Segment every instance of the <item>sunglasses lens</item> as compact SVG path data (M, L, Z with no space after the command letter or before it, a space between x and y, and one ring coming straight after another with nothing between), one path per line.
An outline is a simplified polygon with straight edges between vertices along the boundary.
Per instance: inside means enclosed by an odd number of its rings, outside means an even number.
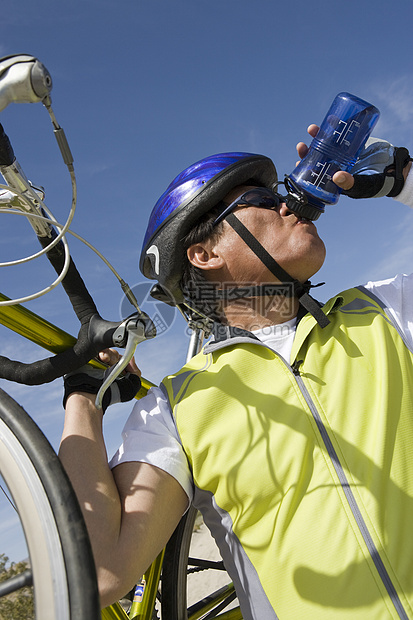
M257 188L247 191L235 201L225 208L221 214L216 218L212 225L214 226L223 220L231 212L238 206L254 206L269 209L274 209L278 207L282 201L282 197L265 188Z
M248 205L264 208L271 209L279 206L280 202L279 197L268 190L262 190L258 189L256 190L252 190L244 195L243 198Z

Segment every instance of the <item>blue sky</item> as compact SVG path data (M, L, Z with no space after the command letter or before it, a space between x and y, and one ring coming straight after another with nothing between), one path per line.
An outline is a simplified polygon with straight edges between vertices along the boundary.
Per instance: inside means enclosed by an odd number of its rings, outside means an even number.
M57 118L66 133L74 157L78 186L78 206L72 228L103 252L131 287L144 282L137 265L147 218L159 195L178 172L204 156L223 151L249 151L271 156L281 176L293 170L296 160L295 143L306 138L306 126L321 120L337 92L349 91L375 104L382 113L374 134L413 151L413 52L411 40L412 0L398 0L397 7L381 0L346 1L207 0L72 0L69 4L52 0L15 0L2 17L0 56L18 53L34 54L49 70L53 79L52 103ZM356 202L342 196L337 206L328 208L317 224L327 246L327 262L314 282L327 282L317 293L321 300L348 286L411 270L413 219L407 208L389 199ZM46 187L46 203L59 221L66 220L70 205L70 181L53 138L49 117L41 104L12 104L0 114L0 120L29 179ZM156 382L183 363L187 344L186 326L178 316L170 329L153 341L142 345L136 354L144 376ZM71 252L105 319L119 319L123 295L111 273L87 248L70 238ZM57 449L62 426L61 381L37 389L0 382L3 386L25 406ZM46 286L54 277L44 258L28 265L2 269L0 291L11 297L20 297ZM30 228L20 217L3 215L1 262L26 255L38 250ZM77 322L60 288L26 306L73 334L78 332ZM40 358L45 352L0 326L2 354L25 362ZM114 406L105 417L105 429L109 453L117 447L121 429L130 406ZM156 312L157 308L148 304L144 310Z

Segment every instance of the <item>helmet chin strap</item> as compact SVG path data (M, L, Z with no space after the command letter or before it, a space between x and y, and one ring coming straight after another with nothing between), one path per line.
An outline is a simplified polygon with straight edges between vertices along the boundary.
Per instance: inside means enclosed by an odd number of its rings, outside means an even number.
M229 213L225 218L228 223L269 270L282 283L278 285L265 285L257 286L254 290L254 295L271 295L278 294L295 296L303 307L314 317L319 325L323 328L327 326L330 322L322 310L319 303L315 299L309 295L309 290L313 287L309 281L302 283L290 276L274 259L257 240L251 233L233 213ZM240 289L231 292L238 297L240 297ZM249 293L243 296L251 296L251 293ZM224 294L226 298L230 297Z

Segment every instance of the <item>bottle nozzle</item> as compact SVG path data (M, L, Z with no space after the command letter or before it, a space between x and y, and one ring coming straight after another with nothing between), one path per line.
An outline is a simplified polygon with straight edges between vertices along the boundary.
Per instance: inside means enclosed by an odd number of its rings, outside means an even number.
M323 212L324 214L325 207L323 203L316 204L310 203L308 197L292 180L288 175L285 175L285 179L284 183L288 193L285 198L285 202L289 210L298 215L307 219L314 221L318 219Z

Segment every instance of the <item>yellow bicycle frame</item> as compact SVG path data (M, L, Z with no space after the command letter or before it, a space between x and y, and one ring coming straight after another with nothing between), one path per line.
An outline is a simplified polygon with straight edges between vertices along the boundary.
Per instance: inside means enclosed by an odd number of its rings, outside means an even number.
M0 306L0 323L6 327L47 350L55 354L59 353L73 346L77 340L74 337L31 311L19 305L14 305L10 306ZM135 398L142 398L154 384L142 377L142 387ZM104 365L96 360L91 360L91 364L97 367L104 368ZM0 292L0 301L7 301L10 299Z

